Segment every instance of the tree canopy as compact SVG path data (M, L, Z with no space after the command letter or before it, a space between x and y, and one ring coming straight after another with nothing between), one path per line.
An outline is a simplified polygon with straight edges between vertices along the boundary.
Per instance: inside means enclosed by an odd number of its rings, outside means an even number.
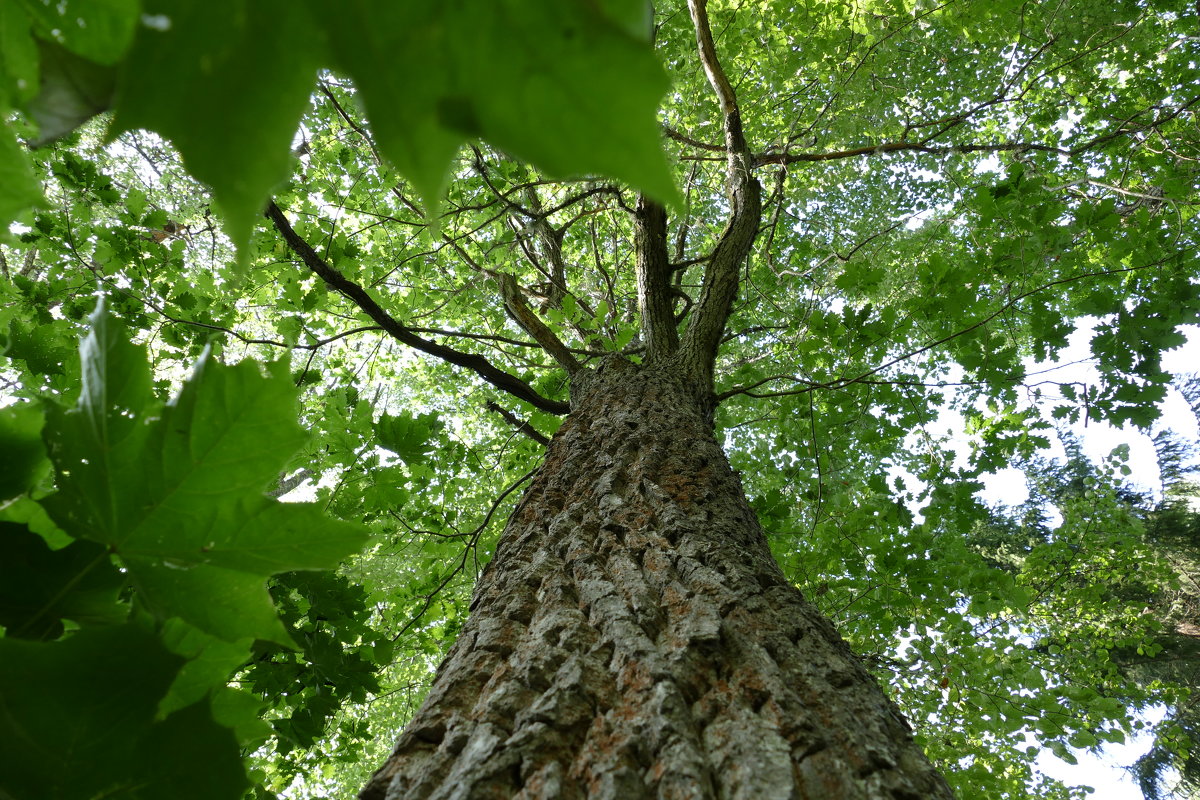
M613 353L642 360L666 337L712 335L715 424L785 572L834 622L916 726L919 741L964 797L1083 797L1036 772L1034 757L1122 741L1143 726L1136 712L1159 702L1170 706L1146 775L1171 765L1197 778L1188 732L1196 730L1196 525L1182 481L1164 500L1131 497L1120 452L1104 463L1048 462L1043 451L1082 420L1151 429L1173 384L1196 405L1195 383L1166 373L1160 360L1200 318L1196 225L1200 188L1200 22L1182 1L741 0L646 5L642 0L299 3L0 0L0 449L0 740L0 794L22 797L212 797L353 791L382 757L465 618L471 584L569 405L569 375ZM710 276L738 225L753 248L736 266L730 312L720 331L693 324L722 290ZM1020 509L991 509L978 497L982 476L1012 465L1029 472L1032 498ZM1055 360L1084 321L1092 325L1089 383L1030 366ZM662 307L639 307L638 274L660 276Z

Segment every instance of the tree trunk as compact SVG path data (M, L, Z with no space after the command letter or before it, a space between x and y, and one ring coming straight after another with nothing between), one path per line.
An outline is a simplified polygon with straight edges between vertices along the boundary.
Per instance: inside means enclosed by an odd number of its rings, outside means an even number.
M573 384L573 411L551 443L545 465L508 522L493 560L480 579L463 632L437 673L432 691L386 761L361 792L362 800L426 798L806 798L904 798L911 800L953 797L949 788L913 741L907 723L829 624L786 579L769 552L766 539L712 431L707 393L661 364L646 369L613 358L595 372L581 370Z

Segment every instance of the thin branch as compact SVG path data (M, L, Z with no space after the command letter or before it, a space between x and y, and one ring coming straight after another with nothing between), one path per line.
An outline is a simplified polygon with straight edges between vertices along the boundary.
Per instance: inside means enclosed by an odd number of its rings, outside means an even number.
M496 511L505 498L536 474L540 467L536 467L523 475L501 493L492 504L485 516L484 520L474 530L462 535L461 538L466 538L470 541L464 551L462 559L431 592L424 596L422 608L392 637L392 642L396 641L417 623L429 609L434 599L466 565L467 555L476 544L479 536L489 524ZM415 533L434 534L429 531L411 531Z
M512 427L517 431L543 446L548 446L550 440L530 423L521 419L492 400L488 400L485 404L485 408L498 414Z
M819 162L900 152L916 152L942 155L974 153L1025 152L1035 151L1071 155L1073 151L1053 146L1024 142L1009 142L997 144L955 145L929 145L922 142L899 141L837 151L813 153L764 153L752 155L751 161L754 167L776 164L790 164L804 162Z
M137 295L126 288L121 291L136 297L142 303L151 308L167 321L176 324L189 326L226 334L246 344L256 344L289 349L314 351L335 341L360 333L384 330L380 326L374 325L357 327L332 335L309 344L290 344L284 341L249 337L228 327L177 317L167 312L163 306L150 297Z
M542 349L541 345L536 342L525 341L494 334L484 334L435 328L409 326L409 330L419 334L428 334L459 338L464 338L488 342L492 342L527 348ZM566 348L572 353L587 356L607 356L607 351L602 350L573 347Z
M422 338L385 311L363 287L347 278L322 259L307 241L294 230L279 207L272 200L265 213L289 246L311 271L352 302L395 340L454 365L468 369L493 386L550 413L562 415L569 412L569 404L544 397L522 380L500 369L480 355L461 352Z
M987 144L935 145L929 143L950 127L965 120L971 111L948 119L948 125L938 132L919 141L895 141L835 151L798 153L768 152L754 154L751 158L752 167L759 167L774 164L789 164L807 162L819 162L903 152L913 152L940 155L1012 152L1044 152L1067 156L1073 156L1099 148L1113 139L1156 128L1182 115L1200 101L1200 97L1194 97L1176 108L1160 114L1149 122L1136 128L1126 127L1138 114L1123 121L1115 130L1097 136L1073 148L1066 148L1030 142L1007 142ZM680 136L671 137L705 150L711 150L711 146ZM911 125L909 129L916 129L919 125Z
M662 127L664 134L669 138L702 150L706 150L711 152L724 153L726 148L721 145L716 145L708 143L692 138L669 126L664 124Z
M1064 278L1044 284L1014 296L994 312L968 326L902 355L897 356L878 366L867 370L852 378L839 378L823 382L808 380L788 375L771 376L750 386L727 390L716 396L718 401L740 394L755 398L764 398L804 394L819 389L837 389L855 383L893 384L906 382L887 380L869 381L870 377L899 363L917 356L959 337L985 326L1008 311L1023 299L1050 288L1089 278L1138 271L1158 265L1161 261L1140 266L1104 271L1091 272ZM804 388L775 392L755 393L752 389L765 383L783 379L788 379L804 384Z
M310 468L303 468L295 474L289 477L280 477L277 485L266 491L267 496L277 499L287 494L305 482L317 476Z

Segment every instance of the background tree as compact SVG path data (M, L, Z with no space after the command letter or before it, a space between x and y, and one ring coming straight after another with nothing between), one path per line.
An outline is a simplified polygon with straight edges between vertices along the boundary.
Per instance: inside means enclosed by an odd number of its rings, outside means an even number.
M20 220L3 249L6 391L77 411L8 410L5 429L28 457L6 489L7 546L47 576L10 600L1 697L16 710L84 708L79 729L16 729L42 752L62 753L63 736L96 740L99 773L13 749L10 795L75 796L126 780L137 744L207 730L212 762L267 741L256 783L349 786L371 768L450 640L465 630L423 710L392 759L368 792L404 791L399 775L561 794L575 784L620 795L631 785L728 785L746 792L821 779L927 796L938 790L883 696L788 584L800 585L880 678L950 782L973 796L1072 796L1034 773L1026 734L1059 752L1121 739L1137 725L1129 711L1179 694L1106 665L1106 653L1153 650L1160 629L1141 611L1171 570L1146 570L1147 595L1108 593L1105 579L1144 568L1151 545L1129 534L1129 506L1085 497L1068 523L1025 543L1016 573L973 538L987 512L975 497L980 474L1033 455L1047 440L1038 412L1148 426L1170 382L1158 359L1196 318L1196 20L1177 3L830 3L661 6L651 21L642 3L251 5L114 3L101 9L6 2L2 106L27 112L5 121L27 139L67 137L27 162L8 126L0 147L6 190L0 218ZM209 542L206 528L170 540L203 505L130 527L142 498L88 468L117 441L117 466L178 465L183 431L264 456L234 482L225 464L192 457L197 497L229 478L223 525L252 538ZM353 547L353 530L317 520L252 528L243 513L282 514L254 491L300 476L330 516L368 526L371 545L330 579L288 571L328 565ZM138 717L118 749L97 734L112 725L102 691L28 693L34 675L78 687L81 663L139 687ZM1101 380L1085 387L1028 372L1025 359L1054 357L1082 315L1100 317L1091 352ZM236 409L288 418L287 379L300 388L306 445L292 429L238 428ZM959 462L936 431L947 410L963 414L973 451ZM97 282L110 298L78 366L71 354ZM244 556L255 536L310 531L269 563ZM73 127L113 99L112 143L97 156L98 126ZM166 767L143 780L221 795ZM186 364L209 356L174 403L161 407ZM271 594L291 633L263 611L262 579L276 572ZM463 620L469 584L490 559L470 621ZM161 587L194 576L190 608ZM220 772L231 797L245 784L237 769ZM146 356L122 344L121 326L134 330ZM517 510L499 550L494 523ZM518 504L555 430L549 460ZM741 479L727 473L711 423ZM252 724L265 703L271 731Z
M1195 729L1197 672L1195 535L1200 509L1195 503L1196 446L1161 428L1153 437L1162 482L1155 492L1135 483L1122 453L1103 464L1092 463L1083 453L1079 440L1064 430L1065 460L1039 456L1021 465L1027 475L1030 495L1020 506L995 508L991 517L978 523L968 536L973 548L998 568L1010 571L1017 580L1037 587L1044 613L1071 614L1072 605L1057 606L1059 597L1072 601L1079 594L1070 584L1087 584L1111 611L1141 605L1136 622L1146 637L1137 643L1100 640L1102 651L1081 652L1071 644L1072 629L1091 627L1128 632L1129 623L1114 616L1079 620L1071 626L1041 627L1035 649L1050 656L1056 670L1082 680L1091 672L1087 689L1108 696L1121 696L1130 682L1148 696L1167 683L1181 688L1150 750L1131 768L1147 798L1192 796L1197 788L1195 758L1177 742L1192 740ZM1114 548L1139 553L1140 563L1135 571L1111 570L1111 559ZM1043 554L1061 538L1069 542L1051 569L1046 569ZM1070 542L1070 531L1084 523L1089 535ZM1182 382L1180 388L1193 397L1194 377ZM1065 666L1082 655L1089 666Z

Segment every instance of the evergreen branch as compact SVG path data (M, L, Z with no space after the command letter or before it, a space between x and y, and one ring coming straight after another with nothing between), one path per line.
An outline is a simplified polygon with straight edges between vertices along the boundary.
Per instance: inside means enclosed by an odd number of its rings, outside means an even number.
M401 343L451 364L470 370L488 383L542 410L555 414L566 414L569 410L569 404L544 397L522 380L498 368L481 355L461 352L423 338L386 312L363 287L347 278L325 261L292 227L279 207L272 200L267 207L266 214L289 246L312 272L366 313L382 330Z

